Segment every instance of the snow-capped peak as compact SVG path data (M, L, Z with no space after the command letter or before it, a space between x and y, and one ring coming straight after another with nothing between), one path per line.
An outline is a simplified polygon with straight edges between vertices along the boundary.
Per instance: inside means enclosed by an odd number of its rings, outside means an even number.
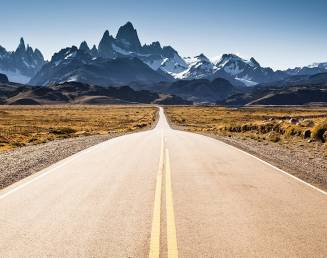
M204 62L211 63L211 61L203 54L199 54L201 55L198 55L194 57L186 57L184 58L185 62L189 65L192 65L199 62Z
M247 64L253 67L260 66L259 64L253 57L249 60L242 58L235 54L223 54L219 61L216 64L217 68L221 68L225 66L227 63L231 63L240 62Z
M14 82L23 83L27 83L31 77L35 75L45 62L42 53L37 49L33 50L33 49L28 43L26 46L24 39L20 38L19 44L15 51L6 51L6 49L0 46L0 69L2 73L6 74L10 81Z
M182 79L199 79L204 78L212 74L215 68L213 64L204 54L200 54L200 55L193 57L188 57L184 58L185 62L188 64L188 68L175 76L175 78Z
M323 63L314 63L310 65L308 65L308 68L323 68L327 69L327 62Z

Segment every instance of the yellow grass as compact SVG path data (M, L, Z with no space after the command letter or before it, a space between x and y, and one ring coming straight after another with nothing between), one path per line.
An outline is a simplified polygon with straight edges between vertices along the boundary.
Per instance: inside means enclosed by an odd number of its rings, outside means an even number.
M166 107L165 111L170 121L173 125L189 131L201 133L207 133L225 136L235 136L255 139L259 141L268 141L284 143L286 144L304 141L310 141L323 142L327 140L322 137L322 130L325 130L327 122L327 108L243 108L239 109L216 107ZM291 121L292 117L295 121Z
M74 137L101 134L111 134L131 132L149 127L155 122L156 118L157 108L153 107L139 106L68 106L0 106L0 150L4 150L31 144L38 144L60 138Z

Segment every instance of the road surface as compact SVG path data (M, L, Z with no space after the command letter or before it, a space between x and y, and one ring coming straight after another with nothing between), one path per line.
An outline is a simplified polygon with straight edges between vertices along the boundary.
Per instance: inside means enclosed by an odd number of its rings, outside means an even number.
M173 130L168 125L162 110L160 110L160 119L155 129L116 138L103 143L77 154L54 165L5 189L0 192L0 257L198 257L327 257L327 193L318 190L249 155L219 141L200 135Z

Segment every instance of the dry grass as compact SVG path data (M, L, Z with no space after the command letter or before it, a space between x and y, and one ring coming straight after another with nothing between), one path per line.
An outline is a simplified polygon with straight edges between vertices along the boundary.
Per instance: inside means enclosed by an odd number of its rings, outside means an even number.
M37 144L42 143L56 139L101 134L117 134L130 132L149 127L155 122L156 118L157 108L153 107L139 106L68 106L0 106L0 150L5 150L30 144Z
M171 123L175 126L189 131L201 133L206 133L230 137L235 136L254 139L258 141L269 141L287 145L292 144L300 144L304 142L314 142L324 144L323 150L323 155L327 155L327 118L327 108L246 108L238 109L215 107L167 107L165 111Z

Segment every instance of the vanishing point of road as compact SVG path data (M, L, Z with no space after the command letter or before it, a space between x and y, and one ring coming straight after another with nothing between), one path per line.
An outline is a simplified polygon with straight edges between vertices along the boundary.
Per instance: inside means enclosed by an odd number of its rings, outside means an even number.
M160 118L156 127L152 130L132 134L112 139L70 157L1 191L0 192L0 257L188 257L327 257L327 194L235 148L205 136L174 130L169 127L162 109L160 109Z

